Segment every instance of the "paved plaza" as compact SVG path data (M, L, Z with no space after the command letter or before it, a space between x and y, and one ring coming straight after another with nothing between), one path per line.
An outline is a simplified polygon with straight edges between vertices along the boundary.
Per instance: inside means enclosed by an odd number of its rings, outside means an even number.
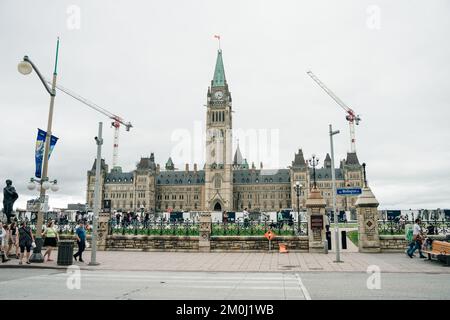
M378 266L381 272L390 273L437 273L450 274L450 268L439 262L416 258L411 259L402 253L387 253L371 254L352 252L341 252L341 263L334 263L335 255L332 251L328 254L293 252L288 253L268 252L242 252L202 253L180 252L153 252L131 251L103 251L97 252L97 260L101 264L97 266L89 266L90 251L84 253L85 263L73 262L84 270L138 271L189 271L212 272L352 272L366 272L368 267L372 265ZM63 266L57 266L56 262L47 262L43 264L19 265L16 258L0 265L0 273L3 268L44 268L67 269ZM53 252L53 257L56 261L57 252Z

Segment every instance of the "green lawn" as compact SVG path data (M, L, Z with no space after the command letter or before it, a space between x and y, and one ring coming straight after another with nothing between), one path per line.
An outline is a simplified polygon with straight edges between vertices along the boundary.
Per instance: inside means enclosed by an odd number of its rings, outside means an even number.
M352 231L347 232L347 236L357 247L358 245L358 231L356 230Z

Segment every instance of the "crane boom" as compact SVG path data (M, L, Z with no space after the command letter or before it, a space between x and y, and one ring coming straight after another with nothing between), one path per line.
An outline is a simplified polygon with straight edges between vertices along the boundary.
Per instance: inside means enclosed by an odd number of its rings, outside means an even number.
M62 86L57 84L56 87L59 90L79 101L91 108L118 122L126 127L127 131L129 131L131 127L133 127L131 123L130 122L126 122L120 117L112 113L106 109L96 104L66 88ZM45 78L45 81L51 85L53 83L52 82Z
M356 153L355 136L355 129L354 124L358 125L361 120L360 116L355 114L355 112L349 107L338 97L322 82L318 78L312 71L307 71L307 73L325 92L341 107L345 110L347 114L346 119L349 123L350 131L351 152Z
M349 107L338 97L315 76L312 71L308 71L307 74L324 90L332 99L336 101L336 103L340 106L347 112L349 112L349 111L353 113L353 110Z
M126 122L120 117L112 113L106 109L96 104L66 88L60 85L56 85L56 88L61 91L86 105L92 109L104 115L113 120L110 126L114 127L114 133L113 156L113 167L117 167L118 161L118 151L119 143L118 145L119 137L119 129L121 124L125 126L128 132L132 126L131 122ZM47 83L52 84L49 80L44 78Z

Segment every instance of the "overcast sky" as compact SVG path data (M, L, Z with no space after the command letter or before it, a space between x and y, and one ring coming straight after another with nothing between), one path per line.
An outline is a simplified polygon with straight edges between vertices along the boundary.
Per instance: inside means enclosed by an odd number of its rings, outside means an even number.
M212 79L217 51L217 42L213 36L220 33L226 77L233 97L233 127L276 137L269 167L287 168L301 147L308 158L314 152L322 161L329 150L328 124L342 131L335 138L336 166L350 148L348 127L343 110L314 83L305 72L310 69L330 88L363 118L356 130L357 151L360 162L366 162L369 182L382 208L450 208L450 1L332 1L263 1L259 0L197 1L92 1L0 0L0 108L1 112L0 177L2 186L6 178L12 179L20 197L15 205L24 208L27 200L38 195L27 190L26 184L35 171L34 152L37 128L46 129L49 97L35 74L24 76L17 72L17 63L27 54L47 77L51 77L57 35L61 38L58 83L131 121L134 127L130 132L121 131L119 162L125 171L133 170L140 157L155 153L156 160L162 167L171 154L178 168L184 168L184 163L202 162L203 156L196 148L184 155L173 153L179 144L178 137L190 134L192 144L204 143L196 132L204 126L206 93ZM59 180L60 192L50 194L51 207L65 207L67 203L85 202L86 172L91 167L96 153L95 137L99 120L104 122L104 156L111 165L113 134L109 119L59 92L55 101L53 134L59 138L49 163L49 176ZM251 159L249 150L242 150L249 163L265 161L264 155L256 154Z

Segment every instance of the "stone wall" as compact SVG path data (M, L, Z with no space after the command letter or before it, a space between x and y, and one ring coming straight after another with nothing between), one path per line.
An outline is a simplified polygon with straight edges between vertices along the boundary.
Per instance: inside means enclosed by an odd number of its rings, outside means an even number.
M380 247L382 252L398 252L405 251L406 248L408 244L406 239L404 235L380 235Z
M221 252L222 251L269 251L269 241L262 236L211 236L211 251ZM299 237L295 236L278 236L272 242L272 250L278 251L280 242L286 244L289 251L301 251L308 252L308 236L303 236Z
M157 251L199 251L199 237L195 236L186 237L172 236L116 235L108 235L106 241L106 250L111 251L118 250ZM269 247L269 241L262 236L211 236L211 251L219 252L226 251L268 251ZM272 250L278 251L280 242L286 244L289 251L295 251L308 252L308 236L303 236L299 237L295 236L278 236L272 242ZM69 235L61 235L60 239L65 240L74 239L75 236ZM90 241L89 234L86 240ZM77 244L74 244L75 249Z
M199 238L186 236L187 237L175 236L144 236L140 235L136 236L126 235L112 235L107 237L106 242L106 250L128 250L151 251L198 251L199 247Z
M381 251L384 252L403 252L407 249L408 243L404 235L380 235L380 243ZM445 236L436 235L436 236L431 235L430 238L437 240L445 240Z

